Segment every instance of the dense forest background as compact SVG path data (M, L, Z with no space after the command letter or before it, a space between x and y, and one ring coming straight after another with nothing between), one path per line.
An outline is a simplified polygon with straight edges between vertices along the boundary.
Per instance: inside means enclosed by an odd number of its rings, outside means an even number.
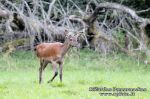
M0 18L1 16L0 23L1 27L0 38L0 47L1 51L6 53L10 53L15 50L33 50L36 45L42 42L53 42L55 41L64 42L64 31L67 30L81 35L78 37L80 44L79 48L89 48L98 52L107 54L114 52L122 52L128 54L126 55L135 56L140 53L142 57L141 58L145 57L145 59L149 59L150 54L149 50L150 24L150 2L147 0L81 0L38 0L40 1L32 0L1 0L0 5Z

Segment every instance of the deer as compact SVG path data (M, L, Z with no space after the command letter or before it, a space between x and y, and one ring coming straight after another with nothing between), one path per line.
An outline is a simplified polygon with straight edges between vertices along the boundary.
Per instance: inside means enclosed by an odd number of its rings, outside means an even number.
M58 74L57 64L58 66L59 64L59 74L60 82L62 82L62 78L63 62L64 58L69 49L73 46L77 46L76 47L80 44L77 41L78 36L79 36L78 34L74 34L70 32L67 31L69 30L65 30L64 35L65 35L65 39L64 43L57 42L49 43L42 43L36 46L35 49L36 54L40 61L39 76L39 84L43 83L42 82L42 78L43 80L42 75L44 70L48 64L49 63L53 64L52 65L52 66L54 73L53 77L49 80L48 79L48 83L52 82Z

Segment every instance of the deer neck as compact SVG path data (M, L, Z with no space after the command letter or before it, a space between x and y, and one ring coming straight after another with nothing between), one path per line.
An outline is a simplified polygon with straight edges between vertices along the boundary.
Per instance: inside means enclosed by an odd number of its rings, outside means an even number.
M66 53L67 53L71 46L70 47L70 42L67 40L65 40L62 53L62 57L64 57Z

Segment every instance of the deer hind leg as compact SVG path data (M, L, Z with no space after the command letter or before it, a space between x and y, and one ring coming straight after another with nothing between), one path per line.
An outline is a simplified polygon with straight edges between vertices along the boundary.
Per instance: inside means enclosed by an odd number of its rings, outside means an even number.
M40 64L39 73L39 83L40 85L42 81L42 77L43 65L44 60L40 60Z
M47 82L49 83L53 81L58 74L57 65L56 67L56 62L52 62L53 69L54 71L54 76Z

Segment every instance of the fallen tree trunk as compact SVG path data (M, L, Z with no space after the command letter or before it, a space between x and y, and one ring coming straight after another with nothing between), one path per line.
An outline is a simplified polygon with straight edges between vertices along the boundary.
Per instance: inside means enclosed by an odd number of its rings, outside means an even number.
M29 35L24 33L18 32L19 33L6 34L0 36L0 42L5 41L12 41L10 40L15 39L28 38L29 36Z

